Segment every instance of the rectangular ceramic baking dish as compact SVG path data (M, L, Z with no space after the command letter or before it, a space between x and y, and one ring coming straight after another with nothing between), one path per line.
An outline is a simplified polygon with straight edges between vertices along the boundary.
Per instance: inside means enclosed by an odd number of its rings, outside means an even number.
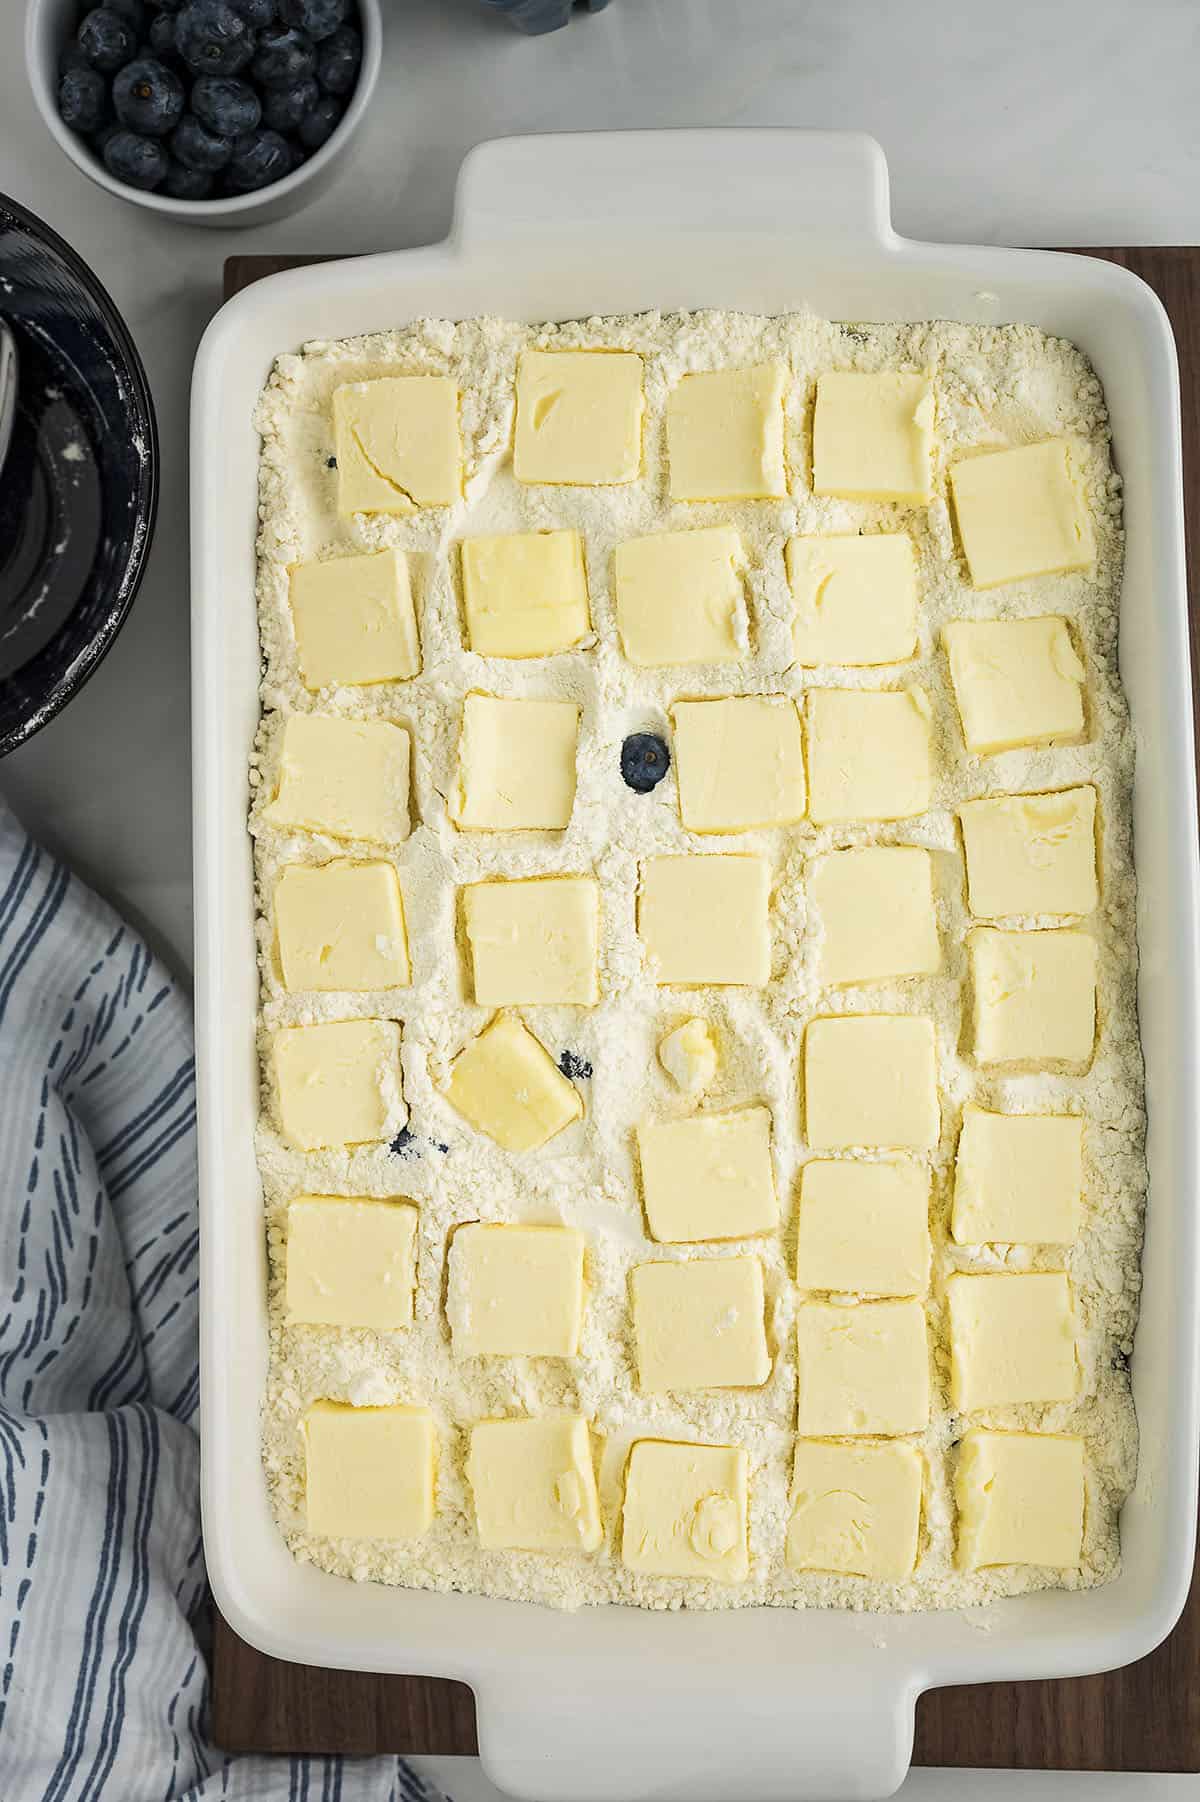
M1154 294L1121 268L1079 256L905 242L890 229L885 161L876 143L859 135L690 131L512 139L476 148L460 174L453 230L445 244L279 274L231 300L208 329L196 362L192 420L192 566L197 1002L202 1252L203 1520L209 1572L221 1611L243 1637L273 1655L317 1664L464 1678L476 1691L482 1760L502 1789L550 1802L878 1797L896 1788L908 1767L917 1694L940 1684L1092 1673L1143 1657L1168 1633L1185 1601L1195 1542L1197 1483L1197 834L1183 534L1178 373L1171 329ZM805 304L834 319L1028 321L1083 346L1105 385L1125 492L1128 539L1120 659L1137 739L1135 820L1150 1178L1142 1312L1132 1373L1142 1439L1138 1483L1122 1514L1123 1568L1117 1581L1087 1593L1046 1592L997 1604L983 1621L958 1612L897 1617L780 1609L661 1614L617 1607L569 1614L491 1599L352 1584L292 1561L271 1519L259 1455L259 1410L267 1358L264 1244L252 1134L258 1104L251 845L246 831L247 763L258 715L254 560L257 440L250 411L276 354L306 341L383 330L420 315L550 318L713 305L770 314Z

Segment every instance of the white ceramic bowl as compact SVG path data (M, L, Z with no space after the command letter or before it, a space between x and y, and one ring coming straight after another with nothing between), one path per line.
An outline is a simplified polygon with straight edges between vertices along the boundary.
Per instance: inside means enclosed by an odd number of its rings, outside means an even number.
M291 213L312 199L328 184L339 162L343 160L362 121L376 85L381 61L382 33L382 0L358 0L363 36L363 58L358 80L345 114L327 142L295 171L268 187L247 194L191 202L135 189L113 177L89 144L63 122L58 110L59 58L62 47L77 27L78 0L27 0L25 44L27 68L34 98L45 124L67 157L97 185L128 202L163 216L206 227L236 227L262 223Z

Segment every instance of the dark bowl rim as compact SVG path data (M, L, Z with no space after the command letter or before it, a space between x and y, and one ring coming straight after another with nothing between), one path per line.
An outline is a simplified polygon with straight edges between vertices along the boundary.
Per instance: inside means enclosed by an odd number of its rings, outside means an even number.
M144 364L131 333L107 288L78 252L36 213L1 190L0 206L61 259L95 303L131 379L131 385L142 412L147 434L147 450L137 491L137 517L143 526L119 583L111 593L104 621L66 673L58 677L49 693L32 714L0 733L0 758L24 744L56 717L99 667L121 631L139 591L153 542L159 497L160 442L152 393Z

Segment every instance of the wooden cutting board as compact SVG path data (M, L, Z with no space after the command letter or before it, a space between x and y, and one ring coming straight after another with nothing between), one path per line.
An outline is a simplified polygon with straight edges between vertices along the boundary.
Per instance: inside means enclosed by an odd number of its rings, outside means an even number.
M965 1686L928 1692L917 1705L914 1760L917 1765L1121 1771L1194 1772L1200 1770L1200 1583L1196 1578L1182 1621L1160 1650L1136 1664L1105 1676L1074 1680ZM217 1744L229 1751L475 1754L477 1747L473 1694L462 1684L435 1679L332 1671L278 1662L254 1651L218 1618L213 1655L213 1734ZM1170 315L1178 343L1183 383L1184 466L1190 571L1200 556L1200 248L1097 249L1090 252L1134 270L1156 290ZM224 268L227 298L261 277L320 258L247 256L230 257ZM1191 592L1193 686L1197 685L1200 602Z

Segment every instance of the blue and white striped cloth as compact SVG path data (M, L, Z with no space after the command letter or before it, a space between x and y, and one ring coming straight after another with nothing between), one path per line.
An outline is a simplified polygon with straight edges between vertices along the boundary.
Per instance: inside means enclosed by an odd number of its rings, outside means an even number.
M199 1519L195 1099L191 1020L186 999L137 936L30 838L0 801L0 1543L0 1800L16 1802L425 1802L432 1792L398 1759L226 1757L208 1739L207 1673L203 1649L209 1610Z

